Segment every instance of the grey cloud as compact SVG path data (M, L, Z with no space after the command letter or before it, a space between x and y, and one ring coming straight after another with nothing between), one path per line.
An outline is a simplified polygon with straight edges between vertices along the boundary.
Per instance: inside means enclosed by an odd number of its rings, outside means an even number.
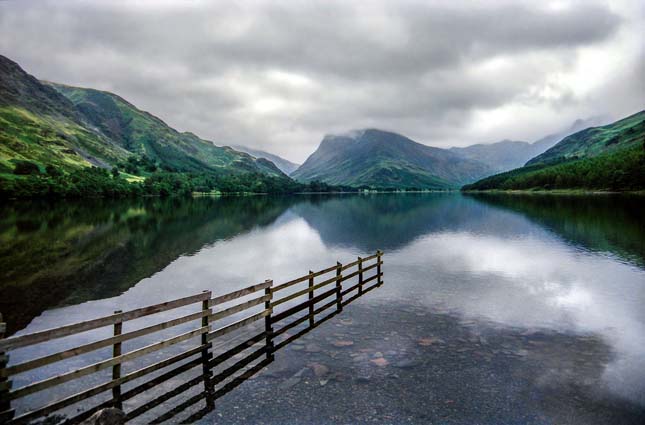
M489 134L477 133L473 119L480 111L492 111L515 103L536 108L536 113L548 114L555 108L569 108L566 120L587 109L575 106L582 101L566 86L554 86L549 76L573 71L581 48L613 49L611 42L625 25L625 15L602 3L580 2L565 10L551 10L530 2L418 2L199 2L155 3L55 1L47 2L0 2L0 50L38 77L56 81L112 90L179 129L192 131L219 144L246 144L302 161L315 148L323 134L363 126L390 128L434 145L474 143L501 131L515 132L504 137L524 138L527 123L507 123ZM499 73L476 70L488 61L502 58L510 65ZM534 96L531 86L558 92L554 98ZM633 106L635 100L615 100L623 110ZM622 86L635 83L632 75Z

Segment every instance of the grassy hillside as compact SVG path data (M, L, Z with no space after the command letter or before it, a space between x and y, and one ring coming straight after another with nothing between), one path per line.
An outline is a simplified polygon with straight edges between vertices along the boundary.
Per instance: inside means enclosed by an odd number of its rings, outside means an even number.
M319 180L332 184L339 184L357 187L365 186L383 188L420 188L443 189L457 187L465 182L472 181L490 173L490 169L480 162L462 158L447 150L426 146L394 133L374 129L362 130L339 136L330 135L325 137L318 148L297 171L291 174L293 178L304 181Z
M210 142L202 139L191 133L181 133L170 127L160 119L136 107L117 95L108 92L49 83L68 98L91 124L95 126L111 139L130 152L140 155L144 155L159 163L167 169L177 171L203 172L212 170L230 172L259 172L278 177L283 174L274 164L267 160L254 158L249 155L227 147L217 147Z
M21 69L17 64L0 55L0 173L11 172L19 161L31 160L44 171L46 165L51 164L66 169L72 169L94 165L102 166L125 159L128 155L127 151L100 134L88 128L82 116L70 101L50 87L44 85Z
M645 134L645 111L641 111L626 118L605 126L588 128L566 137L557 144L543 153L528 161L526 165L560 162L568 160L591 157L623 149L643 142Z
M629 190L645 190L645 145L637 145L625 149L584 159L573 160L557 164L535 164L486 178L475 183L463 186L462 190L491 190L564 189L608 190L624 191Z
M168 126L160 119L136 107L117 95L92 89L85 89L41 82L21 69L19 65L0 55L0 197L59 197L161 195L187 194L194 191L207 192L287 192L307 189L291 180L267 159L258 159L228 147L219 147L190 133L181 133Z
M645 190L645 110L609 125L586 129L567 137L549 150L528 162L526 166L504 173L498 174L464 186L462 190L476 190L577 189L600 190Z

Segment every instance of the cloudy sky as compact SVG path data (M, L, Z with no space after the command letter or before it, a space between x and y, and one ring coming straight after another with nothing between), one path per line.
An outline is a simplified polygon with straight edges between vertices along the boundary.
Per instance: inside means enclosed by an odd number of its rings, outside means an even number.
M115 92L182 131L191 131L218 144L241 144L274 152L295 161L303 161L316 147L324 134L342 132L356 128L375 127L397 131L422 143L444 147L493 142L506 138L531 141L568 126L574 119L598 116L621 117L645 108L645 4L640 0L604 1L329 1L70 1L0 1L0 54L8 56L38 78Z

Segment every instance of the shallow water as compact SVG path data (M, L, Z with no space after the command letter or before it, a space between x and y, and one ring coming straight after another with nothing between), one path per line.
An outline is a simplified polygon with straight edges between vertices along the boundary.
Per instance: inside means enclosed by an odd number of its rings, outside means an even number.
M385 285L347 307L341 315L312 331L301 343L285 348L265 371L218 401L216 410L203 421L283 423L375 422L392 423L640 423L645 417L645 285L645 200L641 197L597 196L466 196L458 194L386 194L274 198L261 197L179 200L158 200L55 204L17 203L0 209L1 309L12 331L29 332L205 291L220 293L272 278L276 283L383 249ZM13 363L35 354L25 349L11 359ZM22 377L24 383L41 378L38 370ZM350 347L334 347L338 339L353 341ZM323 365L328 371L316 377L314 364Z

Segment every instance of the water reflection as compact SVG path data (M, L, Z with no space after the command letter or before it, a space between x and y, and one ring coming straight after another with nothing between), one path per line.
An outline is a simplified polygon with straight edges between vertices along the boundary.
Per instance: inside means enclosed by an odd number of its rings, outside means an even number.
M602 338L611 351L611 359L596 358L604 366L604 383L611 394L645 405L645 253L645 231L641 222L645 203L642 198L578 197L572 198L500 196L473 197L456 194L419 195L322 196L310 197L172 201L141 202L138 207L104 204L92 210L71 205L45 211L26 206L3 212L0 227L3 243L2 264L8 272L3 275L3 308L28 305L19 299L20 287L29 288L25 293L43 295L52 279L63 287L21 318L28 318L55 304L91 301L46 311L30 323L26 332L112 312L116 308L128 309L210 289L216 294L271 278L278 283L338 261L348 261L378 249L385 250L386 286L360 304L377 310L385 301L442 312L486 326L533 332L541 330ZM383 320L382 327L401 332L395 318ZM28 260L42 258L54 268L42 269L42 263L29 264Z
M259 226L266 226L275 220L287 207L289 201L281 198L254 197L250 198L201 199L189 200L177 199L159 200L67 202L54 204L35 202L9 204L0 210L0 308L12 332L26 326L32 318L48 308L117 296L143 279L161 270L181 255L192 255L205 245L218 240L228 239Z

